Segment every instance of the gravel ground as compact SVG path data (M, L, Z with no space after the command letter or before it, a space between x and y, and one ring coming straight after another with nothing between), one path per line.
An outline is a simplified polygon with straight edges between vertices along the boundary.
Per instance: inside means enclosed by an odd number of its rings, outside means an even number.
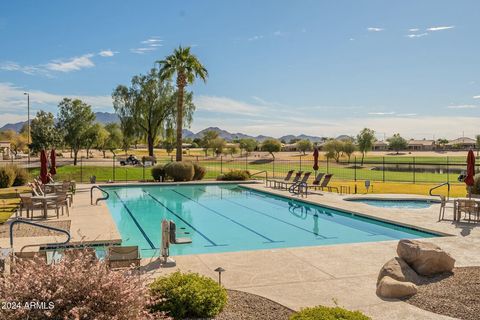
M55 231L54 231L37 227L24 224L17 224L13 226L13 230L15 237L34 237L47 236L64 235L60 233ZM63 220L61 221L42 221L44 222L33 221L33 222L48 226L70 231L71 220ZM0 225L0 238L9 238L10 234L9 229L11 224L6 224Z
M480 267L467 267L465 268L454 268L453 273L444 274L431 278L425 278L419 286L417 294L405 300L405 301L422 309L436 313L456 318L468 320L475 320L480 319Z
M291 309L263 297L248 293L234 290L227 290L229 299L227 307L214 319L219 320L288 320L289 316L294 312Z

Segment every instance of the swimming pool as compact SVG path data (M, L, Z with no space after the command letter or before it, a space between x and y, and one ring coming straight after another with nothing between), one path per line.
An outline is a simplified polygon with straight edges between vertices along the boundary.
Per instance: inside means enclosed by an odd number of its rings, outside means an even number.
M153 185L121 187L104 187L110 194L107 205L121 235L123 245L139 245L142 257L150 257L159 255L161 236L160 226L162 219L171 219L177 224L178 237L190 237L193 243L184 245L171 245L170 255L179 255L279 248L379 241L409 238L428 238L436 235L331 209L256 191L233 184L197 184L195 185Z
M349 199L346 201L358 202L366 204L373 206L385 208L408 209L422 209L429 208L436 201L424 200L404 200L400 199L396 200L390 199Z

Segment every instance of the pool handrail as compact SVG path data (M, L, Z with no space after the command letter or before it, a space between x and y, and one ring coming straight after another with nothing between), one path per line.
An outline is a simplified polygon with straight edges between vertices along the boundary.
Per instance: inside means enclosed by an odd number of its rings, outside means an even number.
M441 196L438 194L433 194L432 191L439 188L444 186L447 185L447 195L446 200L448 201L450 193L450 191L451 187L450 182L445 182L443 183L431 188L429 191L429 195L432 196Z
M265 173L265 184L267 184L268 176L268 171L264 170L262 171L261 171L251 174L250 177L252 177L259 174Z
M105 194L107 195L103 197L101 197L96 199L95 204L96 205L97 205L99 201L105 200L109 199L110 195L108 192L99 186L96 185L91 187L90 191L91 205L93 205L93 191L94 189L98 189L99 190Z
M29 225L58 232L65 234L67 236L67 240L63 242L45 244L48 246L55 245L62 245L66 244L71 240L71 236L69 232L63 229L58 228L40 224L28 221L21 219L17 219L13 221L12 221L10 225L10 246L13 250L13 237L14 239L13 226L16 224L21 224L21 223Z

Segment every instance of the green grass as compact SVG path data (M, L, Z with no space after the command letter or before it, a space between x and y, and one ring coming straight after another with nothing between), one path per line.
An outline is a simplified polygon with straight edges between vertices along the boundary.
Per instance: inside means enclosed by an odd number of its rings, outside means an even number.
M19 204L20 200L17 196L17 190L19 193L26 192L31 189L28 187L14 187L10 188L0 189L0 224L1 224L8 220L15 210Z

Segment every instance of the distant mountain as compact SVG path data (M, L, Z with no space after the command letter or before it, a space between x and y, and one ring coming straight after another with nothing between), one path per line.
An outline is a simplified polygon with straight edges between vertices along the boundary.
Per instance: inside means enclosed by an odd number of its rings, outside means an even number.
M113 113L103 112L96 112L95 115L96 117L96 121L103 124L115 122L116 123L120 122L117 115ZM13 130L17 132L19 132L23 126L23 125L27 123L27 121L22 121L24 122L19 122L11 124L7 124L0 128L0 131Z

